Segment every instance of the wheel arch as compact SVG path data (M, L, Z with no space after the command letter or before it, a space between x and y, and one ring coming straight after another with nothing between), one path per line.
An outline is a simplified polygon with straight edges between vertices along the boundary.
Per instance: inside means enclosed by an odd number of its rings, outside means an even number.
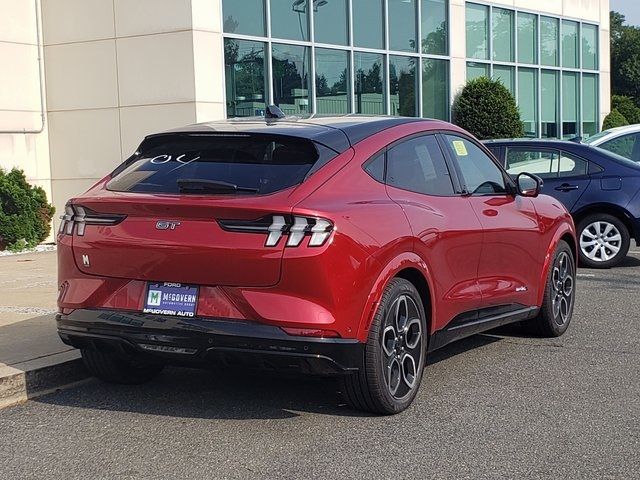
M572 215L576 226L576 230L578 229L578 224L586 217L593 214L604 213L614 216L623 222L628 231L630 236L633 238L635 237L634 230L631 220L633 217L626 209L617 205L608 203L596 203L582 208ZM578 237L581 232L576 231Z
M542 306L544 295L548 275L554 259L556 250L560 241L564 240L568 243L573 253L574 262L577 268L578 261L578 257L576 233L573 225L569 218L561 224L554 234L550 243L545 257L544 266L542 270L539 284L541 287L538 292L537 306Z

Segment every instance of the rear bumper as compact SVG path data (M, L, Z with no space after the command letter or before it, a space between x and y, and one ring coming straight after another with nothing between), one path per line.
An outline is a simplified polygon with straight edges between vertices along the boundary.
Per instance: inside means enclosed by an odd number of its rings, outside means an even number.
M288 335L278 327L239 320L167 317L133 312L110 310L78 309L67 315L57 314L58 333L63 342L76 348L93 349L116 354L142 357L171 364L198 366L239 366L325 375L343 374L358 370L362 364L364 345L354 339L345 339L298 337Z

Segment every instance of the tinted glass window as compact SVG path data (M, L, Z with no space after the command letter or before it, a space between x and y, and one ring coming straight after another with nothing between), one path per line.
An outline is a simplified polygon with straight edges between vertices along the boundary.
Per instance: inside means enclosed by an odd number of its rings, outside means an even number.
M297 40L309 41L309 0L296 1L288 0L270 0L271 33L274 38L279 38ZM234 3L243 3L235 0Z
M559 177L570 177L586 175L588 170L588 162L585 160L566 152L561 152L559 167Z
M522 148L513 149L508 147L506 158L506 167L507 171L510 175L515 176L524 172L535 174L543 178L549 178L556 177L558 172L559 152L555 150L521 149Z
M417 35L416 28L416 0L388 0L389 50L412 52L417 51L416 39Z
M322 2L314 2L314 37L316 42L344 45L348 45L347 22L347 0L326 0Z
M398 188L424 194L444 196L454 194L451 178L442 153L435 137L431 135L411 139L396 145L389 150L387 156L387 183Z
M447 143L452 153L457 160L459 166L468 192L472 194L485 194L506 193L506 187L504 178L501 170L487 154L482 149L472 142L462 137L451 135L446 135Z
M138 192L200 194L267 194L301 183L319 158L318 151L311 141L263 135L213 135L192 137L161 137L145 141L141 147L141 151L116 170L114 177L108 184L108 190Z
M242 1L234 0L223 0L223 29L225 33L233 33L260 36L265 36L264 5L264 0L246 0Z
M384 56L380 54L368 53L354 52L355 90L355 103L356 113L371 114L384 114L386 111L386 105L383 88L384 74Z
M365 171L372 177L376 180L384 183L384 175L385 157L384 153L380 153L380 154L368 161L365 167Z
M324 49L316 48L316 92L317 104L316 113L323 114L344 114L350 112L349 91L350 81L348 71L348 52L340 50Z
M603 143L599 147L629 159L633 159L634 148L639 141L640 143L640 134L628 134Z
M352 0L353 20L353 41L355 46L373 48L384 48L383 15L384 10L382 0Z
M266 93L267 89L265 79L265 43L250 41L230 39L224 39L227 112L227 117L254 116L264 116Z

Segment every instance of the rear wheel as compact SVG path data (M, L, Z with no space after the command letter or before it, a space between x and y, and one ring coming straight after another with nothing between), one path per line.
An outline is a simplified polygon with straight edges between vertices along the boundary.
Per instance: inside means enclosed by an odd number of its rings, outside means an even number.
M343 378L343 392L349 404L356 409L383 414L393 414L401 412L411 404L419 389L425 364L427 335L425 312L418 292L412 283L404 279L395 278L387 285L372 323L365 348L364 364L359 372Z
M104 353L99 351L83 349L81 352L84 363L88 371L94 376L102 380L110 383L127 384L139 384L147 382L159 374L164 366L160 364L141 363L127 358Z
M630 244L630 237L628 229L622 221L616 217L608 214L601 213L590 215L581 220L578 225L580 265L592 268L609 268L615 266L626 257Z

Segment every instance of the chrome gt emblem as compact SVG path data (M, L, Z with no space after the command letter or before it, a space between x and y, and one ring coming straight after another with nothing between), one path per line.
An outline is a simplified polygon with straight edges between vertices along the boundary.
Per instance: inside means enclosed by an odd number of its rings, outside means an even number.
M180 224L180 222L172 221L157 221L156 225L156 229L161 230L175 230Z

